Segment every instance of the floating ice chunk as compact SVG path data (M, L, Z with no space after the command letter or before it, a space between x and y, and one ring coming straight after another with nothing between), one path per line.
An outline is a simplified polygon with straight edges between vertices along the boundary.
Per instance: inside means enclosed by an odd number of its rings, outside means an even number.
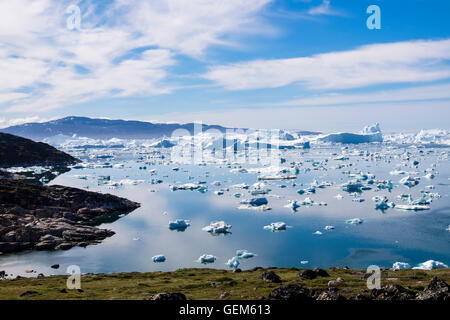
M124 180L120 180L119 184L122 185L136 185L140 184L144 182L144 180L138 180L126 179L122 179Z
M262 176L260 176L259 175L258 180L284 180L295 179L298 177L295 175L266 175Z
M167 139L162 139L162 140L154 142L155 143L150 144L150 147L157 148L171 148L175 146L176 144Z
M324 234L320 231L316 231L312 234L319 235L321 235Z
M344 183L346 184L341 185L342 190L346 191L347 192L361 192L361 188L364 186L360 183L356 182L351 181L353 182Z
M247 185L249 184L243 183L242 184L238 184L231 186L232 188L243 189L247 189L251 186Z
M190 183L186 183L186 184L175 186L177 185L173 185L169 186L169 187L171 191L184 190L195 190L200 188L201 186L196 184Z
M269 224L271 225L264 226L265 231L266 230L277 231L281 231L286 230L287 226L286 223L282 222L277 222L273 223Z
M169 229L175 230L176 229L185 229L190 226L190 222L189 220L177 219L176 220L170 221L169 222Z
M448 266L442 262L433 260L428 260L428 261L420 263L415 267L413 267L413 269L426 270L430 270L438 268L448 268Z
M215 194L219 196L223 195L224 193L224 191L222 190L221 190L214 191Z
M343 199L343 196L340 194L338 194L334 197L339 200Z
M248 170L244 168L239 168L237 169L232 169L231 168L230 173L248 173Z
M353 198L352 201L355 202L359 202L360 203L365 201L365 199L361 198Z
M269 204L268 203L268 200L264 197L260 197L262 198L255 198L243 200L239 203L256 207Z
M230 268L237 269L240 264L239 260L235 257L234 257L230 259L226 262L226 265Z
M215 256L208 254L204 254L200 256L197 261L203 264L215 263L213 262L215 262L217 258Z
M211 183L212 185L216 186L220 186L221 184L221 182L219 181L215 181Z
M323 228L328 231L335 229L335 227L330 225L326 226Z
M124 164L122 164L118 163L120 164L115 164L114 163L113 168L118 169L123 169L124 168Z
M362 219L358 218L355 218L351 219L344 221L348 224L360 224L364 221Z
M257 255L246 250L237 250L236 253L236 257L239 259L248 259L253 257Z
M404 175L408 173L405 171L399 170L396 170L388 172L391 174L389 175Z
M301 262L300 260L300 264L304 265L309 263L310 262L306 260L302 260Z
M403 178L398 182L408 187L411 187L415 186L419 184L420 179L421 178L408 176Z
M435 177L436 176L432 173L429 173L425 175L424 178L429 179L434 179Z
M379 124L376 124L372 126L367 126L359 133L333 133L324 135L320 135L319 137L315 139L317 141L333 143L357 144L362 143L379 142L383 142L383 137L380 129Z
M166 257L163 255L156 255L152 257L153 262L157 263L161 263L166 261Z
M300 206L297 202L296 200L289 200L288 205L287 203L284 207L292 209L294 211L296 211Z
M446 229L446 231L449 231L450 233L450 224Z
M403 262L395 262L392 267L393 270L412 269L411 268L410 264Z
M405 210L420 211L425 210L429 210L430 208L429 206L425 205L419 205L412 204L408 205L396 205L395 207L396 209Z
M314 204L314 202L311 198L307 197L301 202L301 205L309 206Z
M211 222L209 226L205 226L202 230L208 232L212 234L226 234L231 232L230 230L232 226L228 224L227 224L223 221L218 221L214 222Z

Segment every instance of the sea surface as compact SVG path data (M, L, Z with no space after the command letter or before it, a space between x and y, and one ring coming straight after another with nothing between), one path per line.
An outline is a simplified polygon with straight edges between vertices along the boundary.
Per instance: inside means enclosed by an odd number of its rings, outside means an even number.
M256 254L254 258L240 260L240 268L265 267L344 267L364 269L371 265L390 268L395 261L406 262L413 266L430 259L450 264L450 233L447 229L450 224L450 169L448 148L416 148L412 146L369 145L345 146L325 146L304 150L284 150L281 155L285 162L279 165L286 168L297 167L299 171L294 179L285 180L257 181L264 173L252 172L244 173L231 171L235 169L265 168L260 164L235 163L229 161L183 164L170 162L170 152L165 149L153 150L146 148L83 148L67 150L90 165L83 168L74 168L50 181L49 185L57 184L117 195L141 203L140 208L100 227L114 230L116 234L97 245L54 252L38 251L0 256L0 269L16 275L33 276L37 273L52 274L65 274L68 266L77 264L83 273L141 272L174 270L189 267L228 268L226 262L242 249ZM397 205L406 203L398 197L402 194L410 194L413 199L420 199L426 191L434 194L429 211L407 211L390 208L383 212L375 209L374 196L385 196ZM238 209L241 200L251 198L252 185L262 181L271 192L256 197L266 197L271 211ZM373 189L358 194L346 193L340 186L352 179L363 177L364 173L374 176L375 184L367 184L368 179L360 181ZM231 233L224 235L213 235L201 229L212 222L222 220L231 225ZM200 182L207 188L207 192L185 190L171 191L169 186ZM186 219L192 224L184 231L169 230L169 220ZM285 206L289 200L298 200L300 204L307 196L314 201L314 205L302 205L295 211ZM264 226L281 221L289 225L285 232L265 231ZM421 178L419 184L411 188L403 185L398 181L408 175ZM197 261L202 254L212 254L218 259L213 263L205 265ZM316 184L315 194L298 194L298 190L307 188ZM381 189L376 186L383 180L391 180L392 188ZM167 260L162 263L152 262L152 256L163 254ZM362 224L349 224L345 222L353 217L362 219ZM243 183L249 184L250 189L237 189L231 186ZM434 171L434 179L424 178L427 169ZM409 174L391 175L394 170L403 170ZM60 269L49 268L54 264L60 264ZM334 230L324 230L325 226L334 226ZM354 198L363 198L364 202L355 202ZM218 195L214 192L222 189L225 193ZM335 160L341 155L345 155L344 160ZM339 193L343 199L335 198ZM214 185L219 180L220 186Z

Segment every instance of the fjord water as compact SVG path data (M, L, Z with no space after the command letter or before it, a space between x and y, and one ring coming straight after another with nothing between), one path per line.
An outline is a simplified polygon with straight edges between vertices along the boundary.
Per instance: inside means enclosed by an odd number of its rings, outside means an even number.
M289 161L303 162L302 168L311 168L308 172L301 171L295 180L264 181L272 191L266 196L272 211L237 210L240 201L251 197L246 190L233 189L229 186L245 182L250 185L257 182L258 173L231 173L230 169L238 167L221 164L196 165L192 164L174 164L161 161L146 162L132 152L104 149L101 153L115 155L110 164L123 163L123 168L96 168L74 169L57 177L49 184L58 184L114 194L141 203L141 207L111 223L104 223L99 227L111 229L117 234L97 245L55 252L39 251L0 256L0 269L16 275L31 276L24 271L31 269L44 274L64 274L68 265L78 265L83 273L93 273L162 271L193 267L227 268L225 262L235 255L236 250L245 249L258 255L253 258L241 261L241 268L245 269L257 266L270 267L328 267L337 266L364 269L373 264L390 268L395 261L407 262L413 265L431 259L450 264L450 232L445 230L450 224L449 176L450 171L448 149L426 149L418 158L418 168L405 170L420 172L419 176L424 176L423 171L435 164L438 173L433 180L422 179L419 185L410 189L397 183L402 177L388 174L402 161L388 156L394 152L384 146L367 146L357 149L378 152L384 156L376 161L354 155L348 161L332 160L342 150L337 147L319 148L308 151L287 151L282 155ZM403 211L391 208L383 212L376 210L372 197L386 195L390 200L400 204L397 195L409 192L417 200L426 185L434 185L435 189L442 197L433 201L429 211ZM376 175L376 179L391 179L395 185L391 191L374 188L361 194L365 202L353 202L353 196L341 190L340 185L350 179L344 170L369 172ZM211 222L222 220L233 226L230 235L214 236L201 230ZM209 192L187 191L170 191L169 185L199 182L204 180ZM302 206L295 212L285 206L288 200L302 200L308 196L318 203L324 200L326 206ZM317 190L315 194L299 195L296 191L309 185L314 180L332 182L332 186ZM113 182L127 179L144 181L135 185L125 185L115 188L98 183L98 176L109 176ZM183 232L168 229L168 222L175 219L188 219L192 224ZM283 220L289 227L285 232L272 232L262 229L266 225ZM216 262L205 266L195 261L203 254L211 254L217 257ZM168 259L163 263L154 263L151 257L161 253ZM346 224L345 220L361 217L364 223L357 225ZM222 195L216 195L214 191L227 187L231 188ZM323 163L319 168L312 167L312 160ZM89 151L78 155L88 161ZM335 166L349 163L353 165L340 169ZM330 231L323 230L328 224L336 228ZM161 179L162 183L152 185L151 180ZM58 270L49 268L54 264L61 264ZM240 200L232 195L238 192L242 193ZM215 181L221 181L220 187L211 184ZM334 197L338 194L344 195L341 200ZM79 179L78 175L86 176L87 180ZM156 169L156 174L151 174L149 169ZM398 149L398 155L405 150ZM313 234L321 230L321 235Z

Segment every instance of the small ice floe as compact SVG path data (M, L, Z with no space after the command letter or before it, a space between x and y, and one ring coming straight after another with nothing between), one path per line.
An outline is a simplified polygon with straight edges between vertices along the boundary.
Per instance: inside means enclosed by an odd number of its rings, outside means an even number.
M243 195L240 193L235 193L232 195L236 198L239 198Z
M221 184L221 182L219 181L215 181L211 183L213 186L220 186Z
M121 185L136 185L140 184L144 182L144 180L138 180L126 179L122 179L124 180L120 180L119 183Z
M300 264L304 265L309 263L310 262L306 260L302 260L301 262L300 260Z
M430 260L420 263L415 267L413 267L413 269L426 270L430 270L438 268L448 268L448 266L442 262L433 260Z
M430 208L429 206L425 205L407 204L405 205L396 205L395 208L400 210L417 211L429 210Z
M214 263L215 262L217 258L213 255L207 254L203 254L198 258L197 262L204 264Z
M355 218L347 220L346 219L345 223L350 224L360 224L364 221L362 219L358 218Z
M123 169L124 168L124 164L117 163L119 164L115 164L114 163L113 168L118 169Z
M166 261L166 257L163 255L156 255L152 257L152 261L156 263L161 263Z
M139 237L135 237L131 240L136 241L140 241L140 238Z
M246 250L237 250L236 253L236 257L239 259L248 259L253 257L257 255Z
M411 268L410 264L403 262L395 262L392 267L393 270L412 269Z
M343 199L343 196L340 194L338 194L334 197L339 200Z
M189 220L177 219L176 220L170 221L169 222L169 229L174 230L186 230L186 228L190 226L190 222Z
M314 202L311 198L307 197L301 202L301 205L310 206L314 204Z
M230 259L226 262L226 265L230 268L237 269L240 264L239 260L235 257L234 257Z
M348 192L361 192L361 188L364 186L360 183L356 182L351 181L353 182L348 182L344 184L341 185L342 190Z
M248 184L244 183L240 184L236 184L231 186L232 188L243 189L248 189L250 186Z
M352 202L356 202L360 203L365 201L365 199L363 198L354 198L353 197Z
M290 175L283 174L279 175L266 175L260 176L259 175L258 180L284 180L295 179L298 177L295 175Z
M88 179L88 175L74 175L75 178L83 180L87 180Z
M312 234L319 235L321 235L324 234L320 231L316 231Z
M324 229L328 231L336 229L334 228L336 227L329 225L325 226Z
M429 173L425 175L424 178L429 179L434 179L435 177L436 176L432 173Z
M214 194L218 195L219 196L223 195L224 193L224 191L222 190L217 190L213 192L215 193Z
M375 206L376 211L377 210L384 211L390 208L394 208L395 206L396 205L392 202L384 201L380 203L377 203Z
M241 205L237 208L240 209L250 209L263 211L270 210L272 209L268 206L268 201L265 197L261 197L259 198L254 198L242 200L240 203Z
M269 225L265 226L264 227L265 230L276 231L285 231L287 227L286 223L282 222L274 222Z
M403 178L399 181L399 183L404 185L410 188L415 186L419 184L421 178L408 176Z
M450 233L450 224L446 229L446 231L449 231Z
M288 204L287 204L283 207L289 208L294 211L298 211L297 210L300 206L296 200L289 200Z
M393 170L395 171L390 171L389 174L392 175L404 175L408 173L406 171L398 170Z
M209 226L205 226L202 230L208 232L212 234L227 234L232 232L230 230L232 226L228 224L227 224L223 221L217 221L215 222L211 222Z
M190 183L185 183L187 184L177 185L179 186L173 185L169 186L169 187L171 191L184 190L195 190L200 188L201 186L196 184Z

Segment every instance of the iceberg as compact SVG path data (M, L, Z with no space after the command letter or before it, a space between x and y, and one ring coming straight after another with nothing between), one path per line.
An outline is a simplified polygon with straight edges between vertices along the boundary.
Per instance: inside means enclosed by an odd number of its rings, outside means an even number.
M425 210L429 210L430 208L429 206L425 205L419 205L411 204L409 205L396 205L395 208L401 210L419 211Z
M169 186L169 187L171 191L184 190L195 190L200 188L202 186L191 183L186 183L188 184L178 185L179 186L173 185Z
M411 268L410 264L403 262L395 262L392 267L393 270L412 269Z
M176 220L170 221L169 222L169 229L174 230L184 230L191 225L189 220L177 219Z
M150 143L150 147L157 148L171 148L175 146L176 144L167 139L162 139L161 141L157 141L151 144Z
M415 267L413 267L413 269L424 270L430 270L438 268L448 268L448 266L442 262L433 260L429 260L419 264Z
M227 224L223 221L217 221L215 222L211 222L209 226L205 226L202 230L208 232L212 234L224 234L231 233L230 229L231 229L232 226L228 224Z
M203 254L198 258L197 262L204 264L214 263L215 262L217 258L215 256L208 254Z
M360 224L364 221L362 219L358 218L355 218L351 219L344 221L348 224Z
M330 225L326 226L323 228L328 231L335 229L335 227Z
M230 259L226 262L226 265L230 268L237 269L240 264L239 260L235 257L234 257Z
M265 231L266 230L275 231L285 231L287 227L286 223L282 222L276 222L274 223L269 224L271 225L264 226Z
M264 197L260 197L262 198L255 198L243 200L239 203L244 204L251 206L256 207L257 207L268 204L268 200Z
M166 261L166 257L163 255L156 255L152 257L153 262L157 263L161 263Z
M398 182L410 188L415 186L419 184L420 179L421 178L408 176L403 178Z
M253 257L257 255L246 250L237 250L236 253L236 257L239 259L248 259Z
M360 133L349 133L343 132L326 134L318 137L314 140L321 142L335 143L352 144L366 143L379 142L383 142L383 136L380 127L377 122L374 126L368 126L364 127Z
M288 204L285 205L286 208L289 208L294 211L298 211L297 210L300 206L296 200L289 200Z

